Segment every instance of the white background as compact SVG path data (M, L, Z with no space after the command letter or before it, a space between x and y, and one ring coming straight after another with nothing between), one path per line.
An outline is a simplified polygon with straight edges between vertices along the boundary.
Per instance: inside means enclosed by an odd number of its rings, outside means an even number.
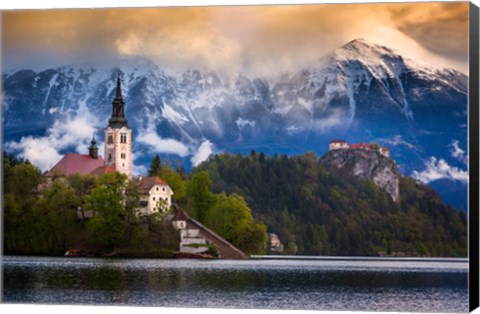
M398 1L374 1L370 0L364 1L355 0L351 1L340 1L336 0L318 1L278 0L262 0L258 1L250 0L245 1L237 0L175 0L96 0L76 0L66 1L52 0L44 1L22 0L1 0L0 5L0 10L19 9L38 9L61 8L93 8L116 7L143 7L166 6L224 5L271 4L332 3L355 3L378 2L421 2L412 0ZM219 314L223 313L234 314L273 314L316 313L311 311L258 310L237 310L215 309L197 309L163 308L129 307L124 306L120 307L102 306L62 306L56 305L52 306L42 305L16 305L0 304L0 313L30 313L41 314L45 313L62 314L109 313L110 314L128 314L132 313L139 314L164 313L171 313L175 314L196 312L194 314ZM358 312L320 312L333 314L342 313L360 313ZM480 0L472 0L473 3L480 7ZM473 313L480 314L480 310L478 309Z

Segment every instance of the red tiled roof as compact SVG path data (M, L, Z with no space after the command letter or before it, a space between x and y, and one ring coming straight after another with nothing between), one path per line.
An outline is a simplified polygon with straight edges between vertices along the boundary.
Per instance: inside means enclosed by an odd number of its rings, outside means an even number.
M97 167L97 168L90 173L91 174L95 176L99 177L106 173L114 173L115 171L115 169L113 167L104 165L104 166Z
M158 177L142 177L141 179L137 179L136 183L140 186L139 187L140 191L144 193L148 193L154 185L167 185L167 183L163 180Z
M93 158L89 155L78 154L68 153L49 171L44 176L52 176L56 173L60 175L71 175L77 173L81 175L85 175L89 174L96 169L104 165L104 160L100 155L97 159Z
M353 149L366 148L371 149L373 145L363 142L359 144L351 144L350 148L351 147Z

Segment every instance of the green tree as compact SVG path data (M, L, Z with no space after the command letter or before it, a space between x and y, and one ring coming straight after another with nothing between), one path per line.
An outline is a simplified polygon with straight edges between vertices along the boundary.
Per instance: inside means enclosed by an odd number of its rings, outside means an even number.
M3 214L4 221L3 226L5 250L6 253L26 254L35 254L42 241L38 235L38 227L36 220L34 209L34 205L37 199L37 193L41 180L41 175L40 170L28 163L20 163L16 162L6 165L4 159L4 167L14 165L9 170L8 176L4 177Z
M80 204L80 200L77 196L75 190L62 178L58 178L42 191L41 196L34 205L35 216L39 234L42 238L49 254L62 254L74 243L74 227L78 209Z
M177 172L171 168L167 166L168 167L162 167L162 179L164 179L172 189L174 191L174 195L172 197L173 200L177 202L182 202L185 200L186 194L186 183L182 177L180 173Z
M429 255L429 251L427 247L422 242L418 242L420 243L417 243L416 250L417 254L421 256L427 256Z
M140 194L139 187L132 181L128 181L127 185L126 183L124 194L125 222L126 244L133 245L140 244L142 235L139 217L140 199Z
M91 192L96 185L96 176L86 175L73 174L65 178L70 186L74 189L75 193L74 199L75 197L78 202L79 209L81 216L80 218L84 218L85 216L86 201L87 197Z
M148 173L149 176L160 176L161 167L162 167L160 158L158 154L156 154L154 158L151 162L150 167Z
M208 172L203 171L194 175L191 179L187 186L187 194L193 210L192 214L194 218L198 220L203 223L205 219L205 216L208 210L212 208L215 204L217 200L216 196L211 192L210 188L211 182Z
M223 192L218 197L218 201L207 213L205 219L205 224L234 245L247 254L263 254L263 248L267 242L266 225L255 224L250 210L242 196L234 194L227 197Z
M125 175L116 172L111 174L108 173L101 176L96 186L87 198L87 202L88 208L94 212L94 216L90 220L88 226L92 234L92 238L93 242L101 246L102 249L112 250L125 244L126 238L126 222L125 199L124 195L127 179Z

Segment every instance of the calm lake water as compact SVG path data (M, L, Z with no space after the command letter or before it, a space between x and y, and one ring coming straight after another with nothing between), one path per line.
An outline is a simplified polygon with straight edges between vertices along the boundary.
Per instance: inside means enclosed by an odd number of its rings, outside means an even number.
M30 257L6 256L2 258L4 280L3 285L3 303L86 304L181 307L300 309L325 310L345 310L429 312L468 312L468 262L447 261L349 260L258 260L236 261L214 260L116 259Z

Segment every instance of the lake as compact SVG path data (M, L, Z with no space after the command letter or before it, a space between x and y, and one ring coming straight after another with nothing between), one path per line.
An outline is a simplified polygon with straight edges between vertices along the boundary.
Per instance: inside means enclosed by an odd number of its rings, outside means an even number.
M234 308L325 310L401 311L416 312L468 312L468 261L449 259L406 260L398 259L341 259L333 258L321 259L295 258L291 259L217 260L161 259L121 259L30 257L4 256L2 260L3 268L3 302L10 303L127 305L140 306Z

